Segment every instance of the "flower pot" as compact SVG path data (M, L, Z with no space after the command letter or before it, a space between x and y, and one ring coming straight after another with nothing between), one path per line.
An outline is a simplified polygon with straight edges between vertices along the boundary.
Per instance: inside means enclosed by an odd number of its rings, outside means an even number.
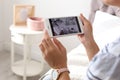
M44 20L42 18L36 17L29 17L27 20L27 27L32 30L39 31L43 30L44 28Z

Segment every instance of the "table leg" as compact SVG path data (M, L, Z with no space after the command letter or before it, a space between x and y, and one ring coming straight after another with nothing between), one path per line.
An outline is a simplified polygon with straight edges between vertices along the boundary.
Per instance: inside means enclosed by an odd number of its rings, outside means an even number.
M23 80L27 80L27 74L26 76L27 72L27 61L28 51L27 47L28 48L27 40L27 36L25 34L24 36L24 73Z
M11 41L11 68L14 64L14 43L15 42Z
M28 52L27 59L29 62L31 59L31 46L29 44L27 48L29 48L26 50L28 50L27 54Z

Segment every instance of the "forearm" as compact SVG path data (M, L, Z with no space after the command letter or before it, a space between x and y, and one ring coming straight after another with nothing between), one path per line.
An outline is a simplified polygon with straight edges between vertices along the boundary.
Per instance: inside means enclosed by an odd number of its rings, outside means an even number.
M95 55L96 55L99 50L99 48L95 41L93 40L89 41L87 41L87 42L83 44L86 50L89 60L91 60L94 56Z
M58 78L58 80L70 80L69 72L63 72Z

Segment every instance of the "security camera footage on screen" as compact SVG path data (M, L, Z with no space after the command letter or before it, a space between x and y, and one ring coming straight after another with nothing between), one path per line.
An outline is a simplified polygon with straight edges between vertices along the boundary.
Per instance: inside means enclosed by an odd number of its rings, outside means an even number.
M80 26L78 21L77 18L78 17L66 17L64 18L55 18L49 19L52 30L53 36L61 35L68 34L78 33L81 32Z

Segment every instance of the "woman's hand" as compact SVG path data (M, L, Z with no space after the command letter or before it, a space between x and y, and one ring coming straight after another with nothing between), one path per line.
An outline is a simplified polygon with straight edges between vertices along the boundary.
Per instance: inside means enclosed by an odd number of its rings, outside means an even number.
M67 68L67 61L66 50L64 46L55 38L54 37L52 41L48 34L46 30L45 31L44 36L42 41L40 45L39 46L42 52L43 56L46 61L52 68L57 69L63 68Z
M83 24L83 28L84 34L79 34L78 37L83 44L86 50L89 60L91 60L94 56L99 50L99 48L94 39L93 36L92 26L90 22L81 14L80 16L80 20L81 19Z
M89 40L90 42L94 40L93 37L92 25L91 24L81 13L80 18L83 24L83 28L84 34L79 34L78 36L80 40L83 44L87 43Z

